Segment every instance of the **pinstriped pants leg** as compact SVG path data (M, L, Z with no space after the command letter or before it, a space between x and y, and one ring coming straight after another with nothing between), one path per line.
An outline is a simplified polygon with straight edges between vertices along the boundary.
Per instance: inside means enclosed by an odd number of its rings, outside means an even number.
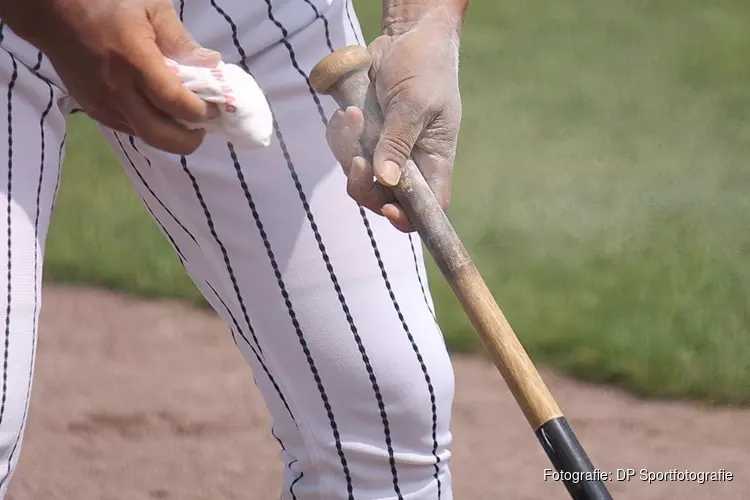
M158 152L124 135L107 134L141 194L184 260L189 273L232 328L237 344L251 365L274 420L273 434L279 443L286 466L283 499L451 499L449 453L453 376L450 361L433 315L418 238L397 232L383 218L364 211L346 195L344 176L324 141L325 122L336 107L332 100L313 93L306 78L313 65L333 49L362 41L353 12L345 2L302 1L256 2L267 8L248 14L245 2L217 0L199 5L187 1L183 21L202 43L221 52L225 60L243 65L266 91L275 117L274 145L266 150L242 151L213 136L194 154L182 158Z
M57 103L64 95L58 87L39 78L35 73L42 64L41 54L33 50L26 51L24 60L12 55L3 46L0 51L0 187L0 363L0 499L4 496L19 457L32 383L36 345L37 324L41 305L41 284L44 247L52 207L57 189L65 135L65 118ZM5 33L0 24L0 42Z
M268 149L244 152L213 136L194 154L184 158L156 151L134 138L103 130L146 206L207 299L229 325L236 344L249 363L273 419L272 435L278 441L285 466L283 499L451 499L449 462L450 418L454 386L452 368L433 312L418 238L397 232L382 218L364 211L345 194L345 179L324 141L324 123L334 109L333 101L314 95L306 78L313 64L333 49L362 40L351 5L339 0L283 0L251 3L238 0L190 0L176 2L187 26L201 43L222 53L225 61L243 64L267 93L275 118L274 144ZM35 336L42 244L55 190L64 131L63 116L56 104L50 105L50 86L20 65L17 77L10 56L0 53L4 80L24 89L11 100L16 109L7 123L30 130L22 136L37 138L38 146L0 152L0 186L6 184L11 237L4 238L18 257L9 256L7 287L12 306L6 315L6 366L3 379L5 411L0 404L0 469L10 469L17 456L28 397ZM44 179L39 169L41 150L46 151ZM24 170L9 168L13 158ZM11 84L2 88L11 96Z

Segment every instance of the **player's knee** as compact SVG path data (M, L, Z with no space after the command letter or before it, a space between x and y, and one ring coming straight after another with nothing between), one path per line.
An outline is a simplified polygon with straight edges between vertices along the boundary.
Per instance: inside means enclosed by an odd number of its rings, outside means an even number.
M384 414L393 429L394 436L407 446L420 447L426 443L424 438L448 428L454 393L454 377L451 362L447 361L428 365L421 363L420 371L401 374L395 371L394 376L386 377L381 386L384 405Z
M397 486L403 495L430 491L429 498L434 498L442 477L447 476L451 442L450 423L454 390L453 370L446 354L419 361L415 359L416 367L404 368L406 359L393 359L387 368L382 363L368 387L362 388L363 402L367 401L366 417L364 407L356 410L358 414L350 416L351 432L346 432L342 450L350 463L351 473L359 484L367 485L382 498L390 498L385 490Z

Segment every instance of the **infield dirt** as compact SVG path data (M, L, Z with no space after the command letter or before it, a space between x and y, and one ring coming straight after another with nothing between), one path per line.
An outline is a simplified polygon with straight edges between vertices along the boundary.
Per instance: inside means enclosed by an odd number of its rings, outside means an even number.
M269 418L250 373L222 321L209 312L168 301L144 301L96 289L46 286L32 401L22 456L7 497L11 500L177 500L266 500L278 498L282 465L278 457L278 446L269 433ZM629 481L612 481L608 485L615 499L662 500L750 499L750 410L711 409L683 403L646 402L606 388L580 384L543 369L542 374L597 467L608 472L629 468L657 472L676 469L694 472L727 470L733 474L733 481L715 482L659 481L650 484L637 476ZM480 357L455 357L457 395L454 410L454 498L461 500L569 499L561 484L543 478L549 463L495 368Z

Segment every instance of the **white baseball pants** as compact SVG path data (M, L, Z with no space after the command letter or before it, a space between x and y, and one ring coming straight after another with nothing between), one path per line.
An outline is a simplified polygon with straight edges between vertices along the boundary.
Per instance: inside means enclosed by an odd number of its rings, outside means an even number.
M203 294L230 327L234 340L249 363L273 419L273 431L286 466L282 499L451 499L449 431L454 385L451 364L432 309L418 236L396 232L384 218L365 211L346 195L344 175L325 143L325 122L336 107L331 99L314 94L306 77L314 64L337 47L364 42L352 7L344 0L182 0L175 0L178 11L198 42L251 72L266 93L276 119L272 147L244 152L213 135L193 154L185 158L154 150L137 139L103 128L103 132L148 209ZM32 379L39 312L44 245L65 149L66 114L75 108L46 57L3 26L0 57L0 351L2 370L0 405L0 499L4 495L20 453Z

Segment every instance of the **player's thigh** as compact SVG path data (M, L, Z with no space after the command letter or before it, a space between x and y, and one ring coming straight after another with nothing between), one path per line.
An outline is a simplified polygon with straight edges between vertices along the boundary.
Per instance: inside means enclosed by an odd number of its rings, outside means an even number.
M340 494L348 488L385 495L396 479L404 490L431 486L439 463L446 463L454 376L442 337L432 313L418 238L395 231L382 217L364 211L346 195L344 175L325 145L322 125L315 116L299 115L292 104L277 104L278 140L268 149L244 153L212 137L191 157L177 158L159 153L128 137L109 134L137 188L205 296L232 327L238 345L248 359L274 419L275 435L287 452L286 460L312 481L322 475ZM301 480L296 495L307 487L318 491L322 486Z
M21 56L17 56L6 39L0 51L0 498L5 494L10 476L18 460L29 398L33 369L37 327L41 303L42 262L49 219L58 183L65 129L65 118L58 106L62 92L37 75Z
M335 108L332 100L314 95L306 79L311 67L335 47L358 42L343 3L313 23L273 47L249 58L249 68L267 94L277 122L272 146L263 150L239 151L213 135L190 157L176 157L155 151L126 136L107 134L148 206L187 265L188 272L232 327L238 344L248 358L274 418L275 431L297 480L295 495L307 491L338 499L351 489L366 498L388 498L397 492L433 491L442 487L446 499L449 480L446 468L454 374L432 311L418 238L397 232L383 218L364 211L346 195L344 175L324 142L325 121Z

